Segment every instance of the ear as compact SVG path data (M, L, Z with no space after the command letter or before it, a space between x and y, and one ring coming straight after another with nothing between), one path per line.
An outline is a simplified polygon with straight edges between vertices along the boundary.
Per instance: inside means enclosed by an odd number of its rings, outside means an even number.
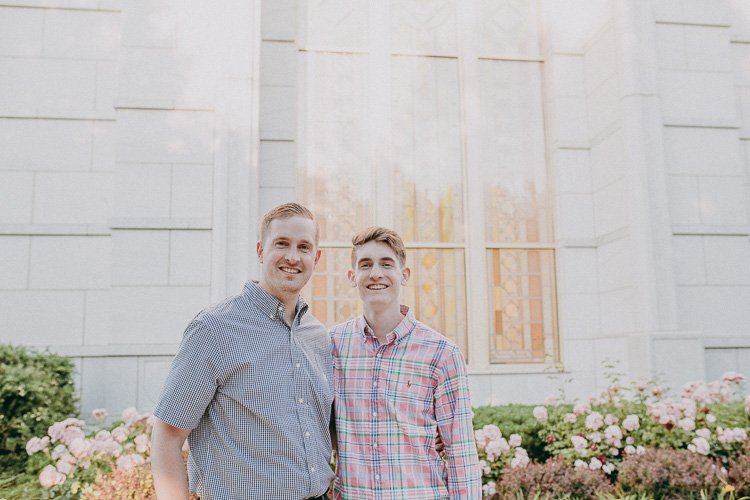
M401 284L405 286L408 281L410 277L411 272L410 268L406 267L404 267L402 271L402 280Z
M321 256L321 250L317 248L314 260L314 264L317 264Z
M256 252L258 259L258 261L262 263L262 260L263 246L261 241L258 241L256 245Z
M347 276L351 285L352 286L356 286L356 282L355 273L351 270L350 269L347 273Z

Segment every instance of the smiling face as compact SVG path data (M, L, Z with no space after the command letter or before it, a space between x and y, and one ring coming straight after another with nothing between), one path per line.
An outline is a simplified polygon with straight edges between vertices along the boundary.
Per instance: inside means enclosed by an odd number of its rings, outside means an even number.
M354 269L348 272L348 277L353 286L357 287L359 295L367 307L399 307L399 298L401 287L405 285L410 275L410 269L401 265L396 252L384 242L373 240L356 247L354 263Z
M299 216L286 217L272 220L265 234L264 240L258 242L256 248L261 268L259 286L279 300L286 303L296 301L298 295L309 279L320 256L320 251L315 243L316 227L313 220Z

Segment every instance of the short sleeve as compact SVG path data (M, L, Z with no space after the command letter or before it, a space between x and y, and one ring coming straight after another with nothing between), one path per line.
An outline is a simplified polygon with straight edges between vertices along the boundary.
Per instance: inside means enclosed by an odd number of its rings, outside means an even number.
M173 361L162 391L159 403L154 411L154 416L175 427L186 429L192 429L196 427L215 394L219 384L219 367L222 366L220 347L218 340L201 320L193 320L186 330L178 352Z

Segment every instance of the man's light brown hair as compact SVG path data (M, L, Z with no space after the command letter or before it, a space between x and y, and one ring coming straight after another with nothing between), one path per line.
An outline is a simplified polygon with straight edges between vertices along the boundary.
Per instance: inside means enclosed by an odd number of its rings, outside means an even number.
M278 219L283 219L298 216L312 220L315 224L315 245L318 246L319 234L319 226L311 211L305 207L297 203L287 203L277 206L265 213L260 222L259 237L261 242L265 242L265 238L268 232L269 227L272 221Z
M354 235L352 239L352 247L351 257L352 269L356 269L356 254L359 247L371 241L377 241L386 244L396 255L401 266L404 267L406 258L405 248L402 238L394 231L384 227L370 227Z

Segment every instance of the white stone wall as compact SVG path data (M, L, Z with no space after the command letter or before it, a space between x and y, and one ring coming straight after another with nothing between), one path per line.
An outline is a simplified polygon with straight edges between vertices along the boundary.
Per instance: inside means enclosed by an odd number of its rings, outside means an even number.
M235 291L256 272L253 256L258 215L277 203L299 198L300 60L301 38L334 36L315 26L316 12L303 13L297 0L208 2L167 0L0 0L0 319L0 341L49 347L76 360L83 411L102 405L115 412L128 405L151 408L185 325L200 308ZM570 0L542 0L524 25L536 32L543 66L544 114L530 119L544 122L548 169L554 196L558 322L565 377L574 377L567 395L584 397L603 383L601 361L616 358L631 376L662 374L674 385L702 376L715 377L727 369L750 372L750 10L744 0ZM560 384L543 371L493 365L474 360L471 382L475 403L538 402ZM351 25L370 27L337 35L348 37L331 43L356 46L370 33L387 37L387 27L368 26L388 19L353 19ZM449 39L413 40L396 36L398 44L448 45ZM484 352L483 346L473 346L472 357Z

